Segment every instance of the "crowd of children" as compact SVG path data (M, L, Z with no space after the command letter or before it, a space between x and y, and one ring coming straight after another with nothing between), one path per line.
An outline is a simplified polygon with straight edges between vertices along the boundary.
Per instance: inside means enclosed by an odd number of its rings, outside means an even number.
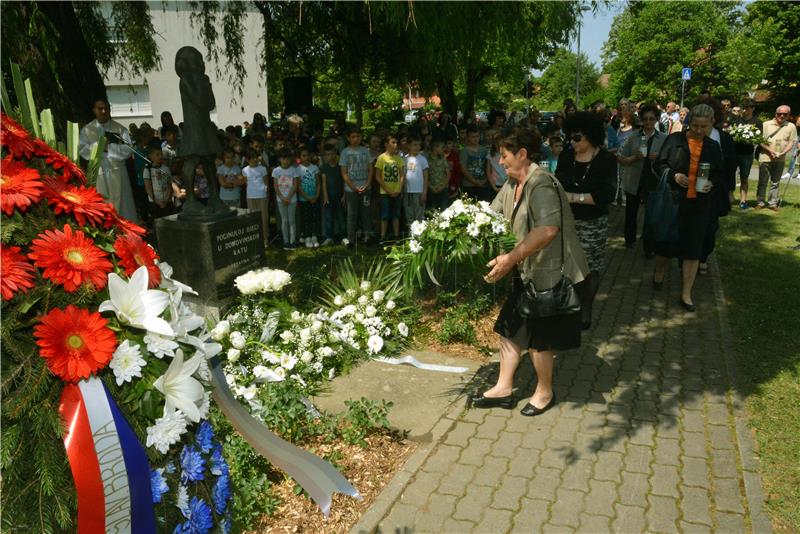
M284 129L272 128L257 114L252 123L243 128L230 126L219 133L224 149L218 156L216 177L205 177L201 166L195 168L194 192L202 203L208 199L208 179L218 180L221 201L231 207L259 211L264 225L265 247L279 239L285 249L326 246L332 244L381 243L401 237L413 222L423 220L428 209L444 209L462 193L483 200L490 200L507 179L499 154L498 141L504 130L501 120L482 130L475 124L453 126L445 116L435 127L422 120L412 126L402 124L395 130L378 126L366 139L358 126L345 124L340 116L325 135L322 127L304 128L304 121L295 115L287 118ZM156 138L154 130L144 123L134 130L137 143L136 168L142 195L146 195L146 219L165 216L179 211L186 194L182 178L184 170L177 154L181 131L166 111L162 116L161 139ZM553 170L563 143L556 130L546 143L547 165Z

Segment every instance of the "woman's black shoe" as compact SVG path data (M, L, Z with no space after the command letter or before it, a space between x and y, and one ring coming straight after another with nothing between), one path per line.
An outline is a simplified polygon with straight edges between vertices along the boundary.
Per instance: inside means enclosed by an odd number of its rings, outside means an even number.
M513 395L502 397L485 397L482 393L472 397L472 406L479 408L492 408L499 407L507 409L512 409L514 406L514 399Z
M690 304L683 301L682 297L680 297L679 300L680 304L686 312L694 312L696 311L696 307L694 304Z
M520 413L524 416L537 416L542 414L548 410L556 404L556 396L554 392L552 397L548 404L542 408L538 408L529 402L521 409Z
M660 290L663 288L664 282L663 280L659 282L660 281L656 281L655 276L654 276L652 280L653 289Z

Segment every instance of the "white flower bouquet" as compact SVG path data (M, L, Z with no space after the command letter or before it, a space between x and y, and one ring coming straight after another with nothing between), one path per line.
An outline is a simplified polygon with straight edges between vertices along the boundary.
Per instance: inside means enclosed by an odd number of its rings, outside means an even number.
M728 130L734 141L738 143L755 145L759 145L767 141L763 136L761 130L756 125L750 124L734 124Z
M235 280L235 285L242 295L253 295L277 292L281 290L291 282L291 275L285 271L266 268L256 270L252 270L242 275L238 276Z
M411 226L411 237L391 250L389 257L394 260L402 273L403 282L406 287L423 284L423 268L434 283L438 285L435 272L441 271L454 264L466 261L474 265L482 265L502 251L513 248L515 241L508 222L504 217L491 209L489 203L463 197L441 212L431 212L428 221L414 222Z

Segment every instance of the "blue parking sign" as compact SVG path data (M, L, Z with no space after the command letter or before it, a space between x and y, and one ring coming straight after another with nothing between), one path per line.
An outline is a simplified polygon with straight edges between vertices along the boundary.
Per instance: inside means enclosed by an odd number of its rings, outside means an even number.
M684 67L682 70L682 80L687 81L691 79L692 72L692 68Z

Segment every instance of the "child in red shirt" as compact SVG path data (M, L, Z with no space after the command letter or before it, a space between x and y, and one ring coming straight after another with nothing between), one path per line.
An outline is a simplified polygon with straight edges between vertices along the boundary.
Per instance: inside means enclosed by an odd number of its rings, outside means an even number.
M445 152L445 157L451 167L451 171L449 185L449 197L451 200L456 199L460 196L460 190L462 182L461 163L460 165L459 152L455 140L450 140L446 141Z

